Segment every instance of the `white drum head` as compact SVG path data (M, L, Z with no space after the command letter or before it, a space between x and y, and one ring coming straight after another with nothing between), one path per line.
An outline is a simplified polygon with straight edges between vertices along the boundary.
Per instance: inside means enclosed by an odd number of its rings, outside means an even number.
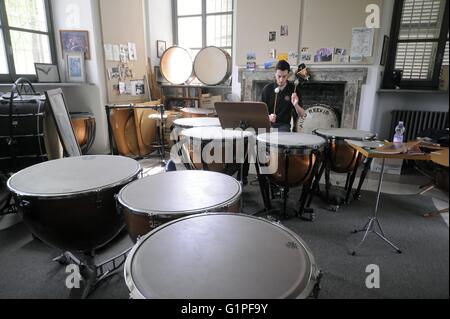
M316 148L324 144L325 144L325 140L318 136L308 134L296 133L266 133L264 134L258 135L257 139L259 143L263 143L263 144L295 149L310 148Z
M374 138L375 134L371 133L371 132L359 130L343 128L337 128L335 129L320 129L316 131L316 134L324 137L331 138L346 139L361 140L369 140Z
M208 117L204 118L188 118L178 119L174 121L174 125L177 127L182 128L186 128L207 127L220 127L221 125L220 120L217 118L211 118Z
M179 85L184 83L188 81L191 77L193 72L193 64L191 56L188 51L180 47L175 46L166 50L161 58L160 66L161 72L165 79L169 82L173 84Z
M27 168L12 176L8 182L8 186L10 190L19 195L41 197L51 197L68 196L100 190L120 185L124 182L130 180L140 172L141 168L138 162L129 158L117 156L103 156L87 156L66 158L43 163Z
M210 115L214 115L216 111L204 109L192 108L182 108L181 111L182 112L190 114L200 115L204 115L206 116Z
M185 137L190 138L197 140L238 140L248 138L255 135L252 132L239 130L224 130L220 127L200 127L196 128L193 128L181 131L181 135Z
M194 71L199 81L206 85L217 85L222 83L227 80L231 73L231 58L227 52L219 48L215 47L206 47L199 52L196 57L194 63Z
M284 227L259 218L234 214L204 214L191 216L163 225L146 236L134 247L127 259L124 271L126 283L133 298L164 299L283 299L306 298L311 295L318 271L314 258L308 247L296 234Z
M310 107L305 110L306 114L306 118L299 118L297 125L297 132L302 133L308 134L312 134L315 130L320 129L330 129L339 127L339 122L338 117L335 111L331 108L327 106L323 105L315 105Z
M220 208L238 199L242 192L241 186L237 180L227 175L213 172L201 171L178 171L169 173L150 176L136 181L123 188L119 194L118 199L121 204L133 211L150 214L178 214L201 213Z

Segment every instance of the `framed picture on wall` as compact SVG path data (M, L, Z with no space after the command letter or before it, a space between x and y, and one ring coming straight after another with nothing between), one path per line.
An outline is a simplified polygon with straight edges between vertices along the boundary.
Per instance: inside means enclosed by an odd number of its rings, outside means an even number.
M90 52L89 39L89 35L88 31L78 30L60 30L61 43L63 55L68 52L80 52L84 53L85 60L91 60Z
M69 52L65 54L67 82L79 82L81 83L86 81L85 65L84 60L84 52Z
M60 76L58 68L58 66L53 64L39 63L35 63L35 68L37 79L39 83L59 83L60 81Z
M166 50L166 41L158 40L157 41L157 57L160 58L161 58L163 54Z

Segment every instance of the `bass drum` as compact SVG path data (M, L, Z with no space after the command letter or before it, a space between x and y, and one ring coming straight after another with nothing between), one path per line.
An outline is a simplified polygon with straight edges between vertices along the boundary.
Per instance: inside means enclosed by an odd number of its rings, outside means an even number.
M305 118L299 118L297 122L297 133L311 134L318 129L330 129L339 127L339 117L335 110L329 106L321 104L316 104L306 108L305 112L307 114Z
M188 51L185 49L177 46L173 46L165 51L162 55L160 65L161 73L166 80L171 83L177 85L183 84L189 80L192 76L193 72L193 65L192 58Z
M6 172L15 172L27 167L49 160L58 159L63 156L63 152L55 122L50 110L44 99L41 99L37 96L19 98L13 101L12 112L12 118L10 118L10 99L2 99L0 105L0 170ZM15 147L10 147L10 140L13 140ZM12 121L12 137L10 130L10 124ZM15 153L15 159L14 161L13 152Z
M228 80L232 72L232 59L230 55L225 51L217 47L211 46L203 49L198 53L195 59L194 64L194 70L195 74L199 81L206 85L210 85L212 86L221 84Z

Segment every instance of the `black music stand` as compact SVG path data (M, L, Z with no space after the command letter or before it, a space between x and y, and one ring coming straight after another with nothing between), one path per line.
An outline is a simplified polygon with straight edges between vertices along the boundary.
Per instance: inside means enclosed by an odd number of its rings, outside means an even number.
M216 112L218 116L223 129L231 129L254 130L256 134L261 133L268 133L271 131L271 127L267 105L265 103L257 102L217 102L215 105ZM261 173L258 161L255 161L255 165L258 179L264 203L265 209L263 212L272 211L266 179ZM242 162L240 170L240 181L242 184L243 172L243 164ZM261 213L260 211L255 214Z

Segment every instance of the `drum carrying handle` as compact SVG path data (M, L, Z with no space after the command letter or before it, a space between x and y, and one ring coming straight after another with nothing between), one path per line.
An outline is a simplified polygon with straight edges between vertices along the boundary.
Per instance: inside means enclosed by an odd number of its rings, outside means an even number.
M11 94L9 98L12 101L14 98L14 93L17 93L18 96L22 96L23 93L27 93L31 95L37 95L37 94L32 84L28 79L24 78L19 78L13 85L11 90Z

